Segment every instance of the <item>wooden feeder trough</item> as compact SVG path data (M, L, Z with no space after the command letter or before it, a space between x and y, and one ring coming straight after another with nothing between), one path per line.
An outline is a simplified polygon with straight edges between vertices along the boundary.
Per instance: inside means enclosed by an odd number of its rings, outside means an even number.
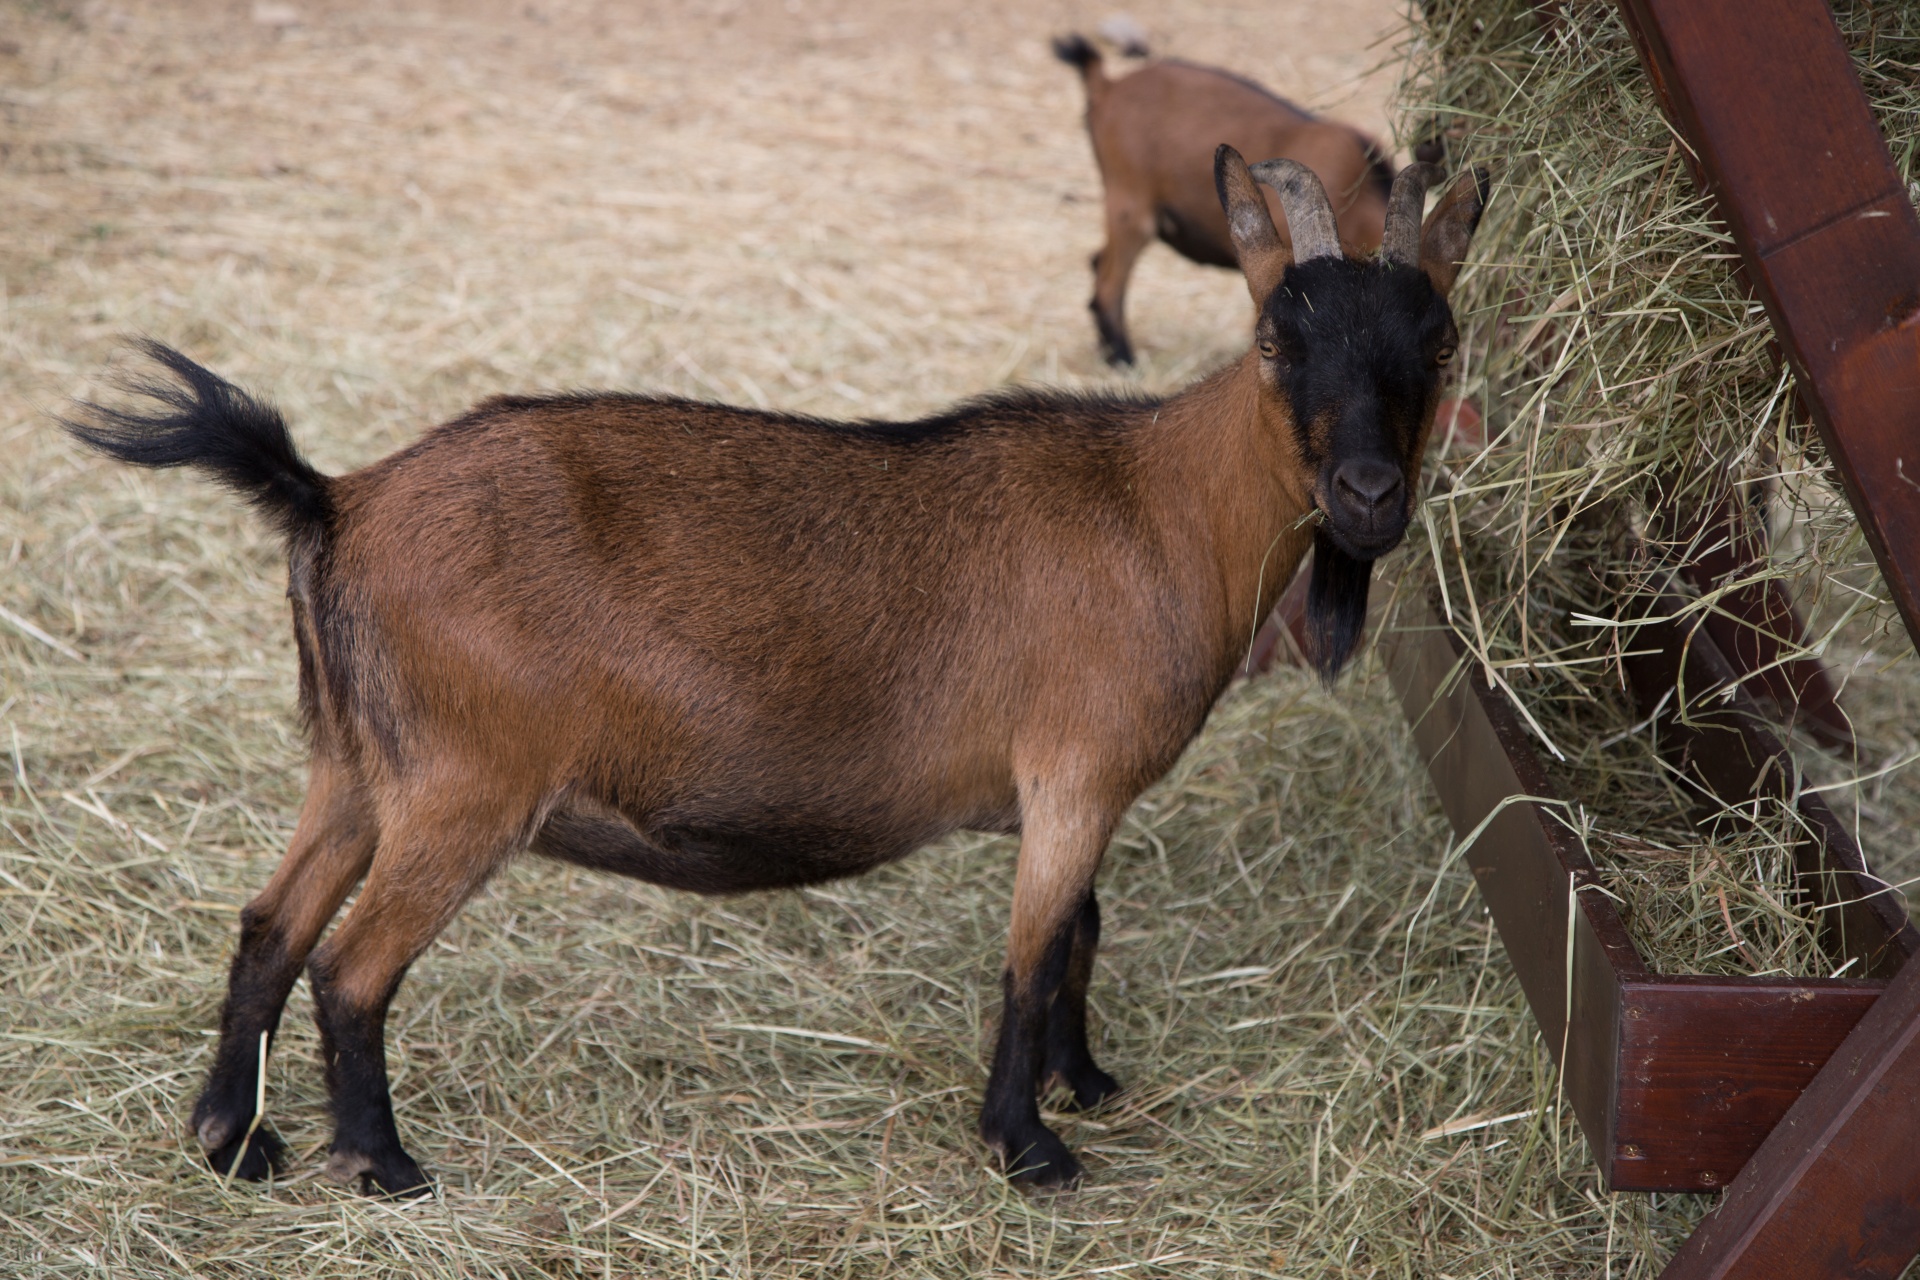
M1594 890L1600 880L1515 711L1471 666L1459 637L1427 608L1423 617L1384 638L1388 670L1454 830L1471 844L1465 853L1550 1052L1562 1068L1563 1089L1613 1191L1716 1191L1732 1179L1887 985L1884 976L1920 947L1920 938L1882 882L1869 876L1859 849L1819 796L1801 796L1797 805L1805 833L1795 857L1810 906L1825 907L1822 943L1856 978L1801 979L1661 975L1650 970L1633 945L1610 897ZM1632 647L1661 649L1660 654L1626 660L1644 711L1650 714L1678 676L1670 655L1686 652L1685 686L1695 711L1686 723L1669 707L1656 723L1664 754L1714 794L1789 803L1790 761L1710 638L1663 621L1642 625Z

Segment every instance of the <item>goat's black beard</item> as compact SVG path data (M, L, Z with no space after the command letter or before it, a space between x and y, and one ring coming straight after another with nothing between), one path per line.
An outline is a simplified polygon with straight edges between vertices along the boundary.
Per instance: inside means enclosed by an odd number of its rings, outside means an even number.
M1306 612L1311 663L1330 687L1362 639L1366 616L1372 562L1360 560L1339 549L1324 529L1316 529Z

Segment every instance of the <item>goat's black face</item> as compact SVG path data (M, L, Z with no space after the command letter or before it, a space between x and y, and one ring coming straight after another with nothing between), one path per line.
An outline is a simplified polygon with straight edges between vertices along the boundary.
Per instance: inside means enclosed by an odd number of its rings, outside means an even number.
M1398 546L1410 519L1424 429L1435 406L1442 368L1458 342L1450 308L1422 270L1409 266L1327 257L1290 265L1264 305L1255 333L1264 378L1290 407L1298 456L1311 476L1315 503L1322 515L1321 538L1355 561L1369 562Z

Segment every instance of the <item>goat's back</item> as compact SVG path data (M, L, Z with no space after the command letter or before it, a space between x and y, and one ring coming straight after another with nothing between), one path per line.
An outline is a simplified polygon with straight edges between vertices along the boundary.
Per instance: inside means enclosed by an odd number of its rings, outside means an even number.
M1227 71L1163 59L1112 82L1097 103L1090 102L1087 122L1110 201L1128 202L1136 216L1153 219L1155 232L1190 259L1216 265L1235 266L1236 259L1213 181L1213 157L1220 142L1229 144L1252 160L1286 157L1304 163L1318 175L1332 199L1342 240L1362 253L1376 250L1384 229L1385 198L1390 172L1374 144L1351 126L1319 119L1252 82ZM1282 236L1287 234L1284 213L1270 192L1269 205Z

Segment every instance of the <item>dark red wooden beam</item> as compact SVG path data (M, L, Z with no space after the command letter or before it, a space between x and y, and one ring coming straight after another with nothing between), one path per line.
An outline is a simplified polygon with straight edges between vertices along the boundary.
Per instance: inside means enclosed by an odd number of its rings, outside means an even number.
M1920 228L1828 9L1818 0L1619 0L1657 93L1695 152L1697 172L1719 205L1910 634L1920 638ZM1898 1276L1920 1246L1920 963L1904 966L1731 1186L1725 1201L1685 1245L1664 1274L1674 1280Z
M1697 169L1716 198L1865 532L1910 632L1920 634L1920 334L1920 227L1830 14L1820 0L1621 0L1657 91L1697 156Z

